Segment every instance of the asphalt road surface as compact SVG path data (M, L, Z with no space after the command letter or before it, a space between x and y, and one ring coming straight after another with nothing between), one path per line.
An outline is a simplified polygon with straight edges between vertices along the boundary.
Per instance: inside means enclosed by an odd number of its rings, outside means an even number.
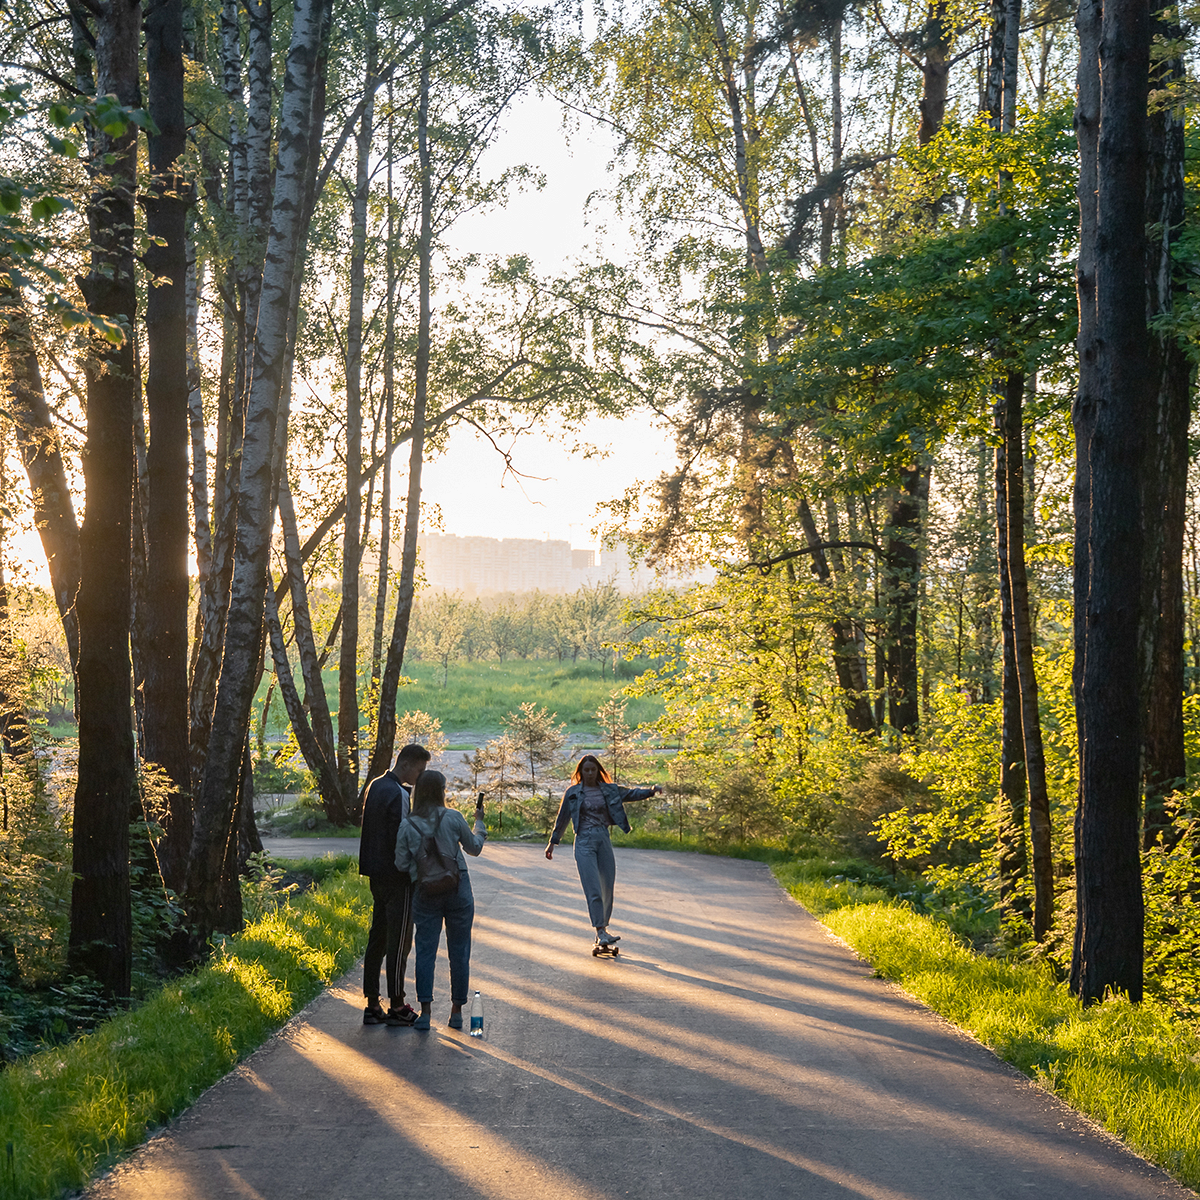
M474 1039L446 1028L450 997L442 949L431 1032L361 1025L360 975L352 971L147 1146L86 1194L94 1200L198 1200L227 1195L258 1200L461 1197L494 1200L637 1200L782 1197L809 1200L1179 1200L1193 1196L898 990L882 981L779 889L762 864L695 855L620 849L613 930L623 935L619 959L594 959L583 899L568 847L547 863L539 846L491 844L470 866L477 906L471 983L485 995L485 1038Z

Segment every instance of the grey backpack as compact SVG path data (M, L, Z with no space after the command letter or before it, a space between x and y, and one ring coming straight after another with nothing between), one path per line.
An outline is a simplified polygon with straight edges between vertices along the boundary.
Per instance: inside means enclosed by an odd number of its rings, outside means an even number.
M447 857L438 845L437 836L445 810L443 809L436 818L433 832L422 835L416 856L417 872L417 889L424 898L433 898L455 892L459 886L460 870L456 856Z

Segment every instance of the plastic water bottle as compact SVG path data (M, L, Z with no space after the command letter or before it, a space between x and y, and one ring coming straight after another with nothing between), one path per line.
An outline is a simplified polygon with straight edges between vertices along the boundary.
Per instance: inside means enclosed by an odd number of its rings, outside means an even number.
M475 990L470 1013L470 1027L469 1032L471 1037L483 1037L483 1005L480 991Z

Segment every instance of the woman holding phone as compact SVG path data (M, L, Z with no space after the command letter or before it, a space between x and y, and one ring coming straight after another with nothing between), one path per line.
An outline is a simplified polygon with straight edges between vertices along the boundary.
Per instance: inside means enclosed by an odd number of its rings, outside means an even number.
M462 1008L468 997L471 939L475 903L463 851L477 858L486 840L482 792L475 810L474 830L456 809L445 807L446 777L439 771L425 770L418 778L412 794L412 812L401 824L397 837L395 859L397 869L412 878L416 991L421 1010L412 1027L422 1031L430 1029L435 962L444 922L450 969L452 1007L448 1023L454 1030L463 1028ZM424 894L419 881L418 857L424 838L432 836L443 863L456 862L459 880L453 889L433 895Z

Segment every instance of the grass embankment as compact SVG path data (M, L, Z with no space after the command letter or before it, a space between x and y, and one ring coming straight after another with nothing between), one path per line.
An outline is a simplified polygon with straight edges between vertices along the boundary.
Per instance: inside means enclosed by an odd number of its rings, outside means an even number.
M1045 964L1012 962L974 953L942 922L915 912L876 887L844 881L829 882L829 863L800 861L774 867L778 879L799 902L872 964L879 976L892 980L940 1014L973 1034L998 1054L1190 1186L1200 1186L1200 1034L1165 1008L1149 1001L1136 1006L1119 997L1084 1009Z
M170 982L136 1010L119 1015L74 1043L38 1053L0 1073L0 1196L17 1200L43 1200L80 1185L143 1140L150 1129L179 1113L352 964L363 949L370 917L370 895L356 871L340 861L341 871L327 876L319 889L291 899L224 942L207 965L192 975ZM329 865L304 862L287 865L320 876Z

